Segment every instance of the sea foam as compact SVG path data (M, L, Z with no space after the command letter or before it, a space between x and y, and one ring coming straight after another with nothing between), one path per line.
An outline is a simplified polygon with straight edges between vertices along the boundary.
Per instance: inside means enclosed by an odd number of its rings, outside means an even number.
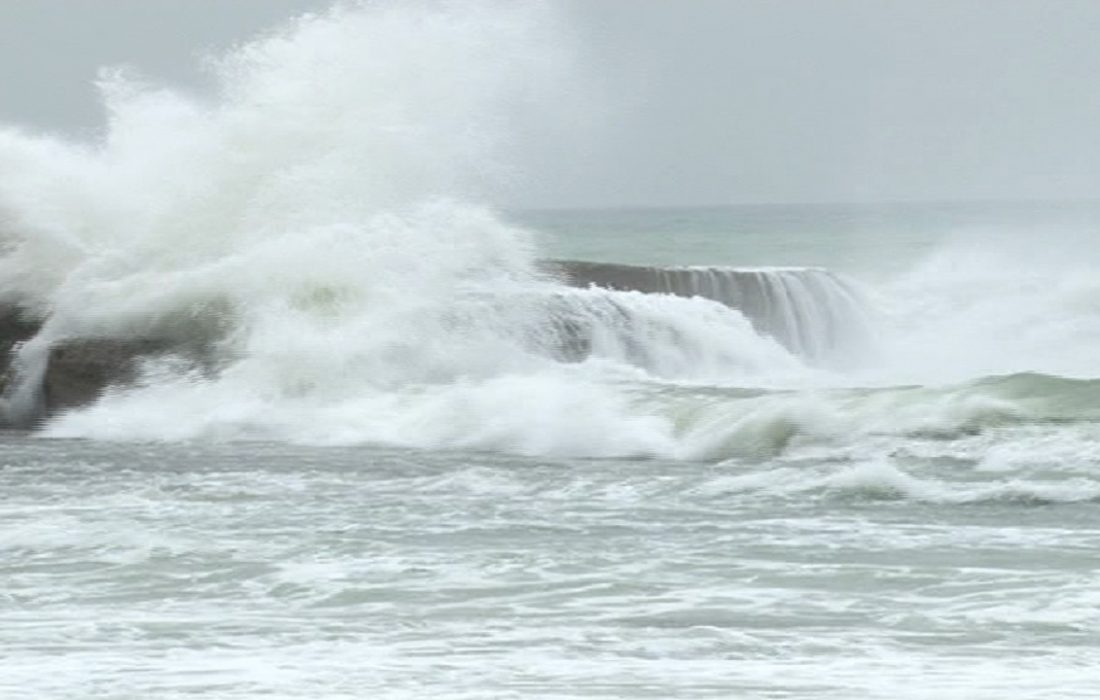
M866 302L881 307L869 314L850 281L823 270L704 268L650 271L666 287L640 290L568 287L545 267L536 236L505 221L486 204L509 176L508 155L529 119L553 120L573 84L562 47L570 44L565 17L545 4L437 3L349 5L298 20L211 63L217 89L203 97L150 85L116 70L101 81L109 121L101 140L82 144L8 129L0 133L0 210L5 253L0 259L0 298L44 319L42 331L21 349L21 367L41 368L50 345L72 337L204 337L217 358L201 368L179 360L151 360L136 387L110 389L95 406L54 417L44 434L122 439L255 439L332 444L371 442L415 447L488 449L536 455L756 460L834 448L842 455L922 441L957 441L983 431L1035 421L1095 420L1094 349L1100 341L1095 282L1087 271L1096 247L1086 242L1072 264L1063 256L1025 256L1006 245L948 248ZM859 351L840 333L858 328Z

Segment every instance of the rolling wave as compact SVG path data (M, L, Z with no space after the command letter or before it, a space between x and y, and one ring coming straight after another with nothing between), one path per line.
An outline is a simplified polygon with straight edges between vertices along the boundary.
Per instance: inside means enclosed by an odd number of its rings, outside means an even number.
M1089 245L1052 260L997 243L943 252L902 279L872 288L823 269L650 268L575 261L545 264L532 232L505 223L490 208L473 203L500 159L501 117L531 110L530 84L554 85L556 53L552 18L544 6L344 6L238 49L220 62L218 99L206 101L114 77L104 85L111 122L102 142L79 145L11 130L0 132L1 300L41 322L37 335L20 345L22 365L42 367L51 346L79 338L202 338L217 358L205 368L152 357L136 385L111 387L95 405L55 415L42 434L119 439L258 439L331 444L374 442L422 448L467 448L545 455L666 458L687 460L848 459L860 454L950 450L996 430L1008 444L1035 426L1075 434L1098 419L1095 348L1100 346L1100 310Z

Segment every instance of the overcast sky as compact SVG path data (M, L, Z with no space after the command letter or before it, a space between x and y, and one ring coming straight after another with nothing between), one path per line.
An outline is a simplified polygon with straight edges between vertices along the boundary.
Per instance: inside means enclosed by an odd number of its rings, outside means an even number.
M519 152L517 165L528 172L528 183L516 196L521 203L538 206L974 199L1096 199L1100 191L1100 1L1082 0L565 0L580 67L595 89L592 128L560 132ZM326 7L325 0L3 0L0 4L0 121L94 135L102 120L92 82L99 66L126 63L167 82L197 83L196 55L228 46L294 13Z

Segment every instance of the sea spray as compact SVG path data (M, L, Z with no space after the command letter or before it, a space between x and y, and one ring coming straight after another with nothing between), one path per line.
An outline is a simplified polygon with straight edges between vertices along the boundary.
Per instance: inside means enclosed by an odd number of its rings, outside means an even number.
M339 333L369 335L377 355L400 355L402 346L462 360L463 349L440 334L412 334L464 290L532 277L530 239L525 232L503 226L485 211L452 199L484 188L498 166L502 121L539 103L531 85L547 85L556 46L545 37L554 14L544 7L509 8L492 2L458 7L420 3L411 5L345 6L320 16L302 18L285 30L242 47L217 63L218 98L205 100L142 84L120 72L106 73L102 84L109 120L102 143L79 145L9 130L0 133L0 209L4 214L5 255L0 262L0 297L48 320L41 338L25 347L22 366L42 365L28 356L37 348L72 337L210 335L230 357L288 356L294 340L308 333L340 344ZM391 367L373 368L379 381L401 382ZM300 367L317 361L309 352L290 364ZM353 361L365 353L350 344L343 351ZM400 367L414 366L416 359L404 356ZM410 338L397 338L403 325Z
M1041 230L1006 227L948 232L930 255L914 261L909 271L879 289L882 314L878 336L881 349L879 361L853 374L864 381L931 384L963 381L984 376L1034 372L1087 379L1099 376L1096 349L1100 347L1100 252L1097 231L1087 228L1075 229L1054 226Z
M623 376L716 382L747 381L803 372L800 363L774 341L759 336L739 313L709 301L562 287L539 267L533 237L471 201L502 168L501 147L509 138L506 121L552 101L559 42L553 12L541 5L413 3L342 7L242 47L217 62L218 96L207 101L142 83L118 71L102 82L110 121L102 143L85 146L6 131L0 141L0 205L11 223L0 271L0 296L47 318L43 334L23 351L78 337L205 337L220 355L213 377L184 371L174 380L161 363L131 391L109 391L99 407L63 417L55 433L155 438L215 436L328 441L370 441L606 454L668 454L669 446L633 447L631 440L577 441L577 421L550 415L607 416L593 430L614 435L614 422L632 423L616 384ZM515 409L534 393L547 398L520 415Z
M5 253L0 259L0 298L46 320L42 333L20 351L27 398L50 344L87 337L202 339L218 356L204 371L167 357L150 362L137 386L112 389L94 406L55 417L44 434L129 439L245 438L330 444L383 443L415 447L489 449L529 454L750 461L807 456L845 459L964 442L991 431L1015 431L1032 421L1092 422L1096 288L1083 263L1062 267L1005 258L999 266L968 265L957 249L876 295L887 313L867 316L846 280L826 271L701 269L668 271L668 294L564 286L539 260L538 241L478 202L504 168L509 115L528 114L553 98L560 25L542 5L348 5L244 46L217 63L218 95L203 100L114 75L104 82L110 120L103 142L84 146L8 130L0 134L0 193ZM765 305L752 309L717 289L739 273L754 279ZM864 334L873 320L877 353L859 354L846 342ZM1035 371L1083 378L1068 385ZM9 393L9 410L30 405ZM836 333L849 319L857 334ZM1079 259L1095 255L1087 240Z

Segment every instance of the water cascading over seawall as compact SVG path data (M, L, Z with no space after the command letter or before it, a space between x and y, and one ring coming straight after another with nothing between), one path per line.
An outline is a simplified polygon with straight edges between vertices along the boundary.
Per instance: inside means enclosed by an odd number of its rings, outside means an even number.
M759 335L771 338L810 363L837 365L849 360L866 346L865 310L858 291L841 277L820 269L659 268L576 261L555 261L544 266L572 288L597 288L588 294L551 285L533 304L506 295L488 303L497 310L487 314L512 330L532 352L572 362L594 355L634 365L658 376L677 376L692 368L762 365L774 359L765 347L756 348L752 334L736 336L734 329L704 307L679 307L618 293L629 292L711 300L740 311ZM22 319L14 309L8 309L3 335L5 414L3 422L9 425L29 425L59 410L92 402L107 385L127 384L136 378L136 363L144 356L159 355L209 356L193 333L168 337L71 337L42 345L39 353L24 353L17 368L15 351L38 333L38 322ZM456 298L450 305L459 324L476 327L478 321L462 318L484 305Z
M596 286L617 290L670 294L683 297L701 297L722 303L741 312L759 332L774 338L795 354L812 361L822 363L842 363L847 355L865 348L867 339L866 307L857 289L842 277L821 268L650 267L586 261L553 261L547 267L569 285L580 287Z

